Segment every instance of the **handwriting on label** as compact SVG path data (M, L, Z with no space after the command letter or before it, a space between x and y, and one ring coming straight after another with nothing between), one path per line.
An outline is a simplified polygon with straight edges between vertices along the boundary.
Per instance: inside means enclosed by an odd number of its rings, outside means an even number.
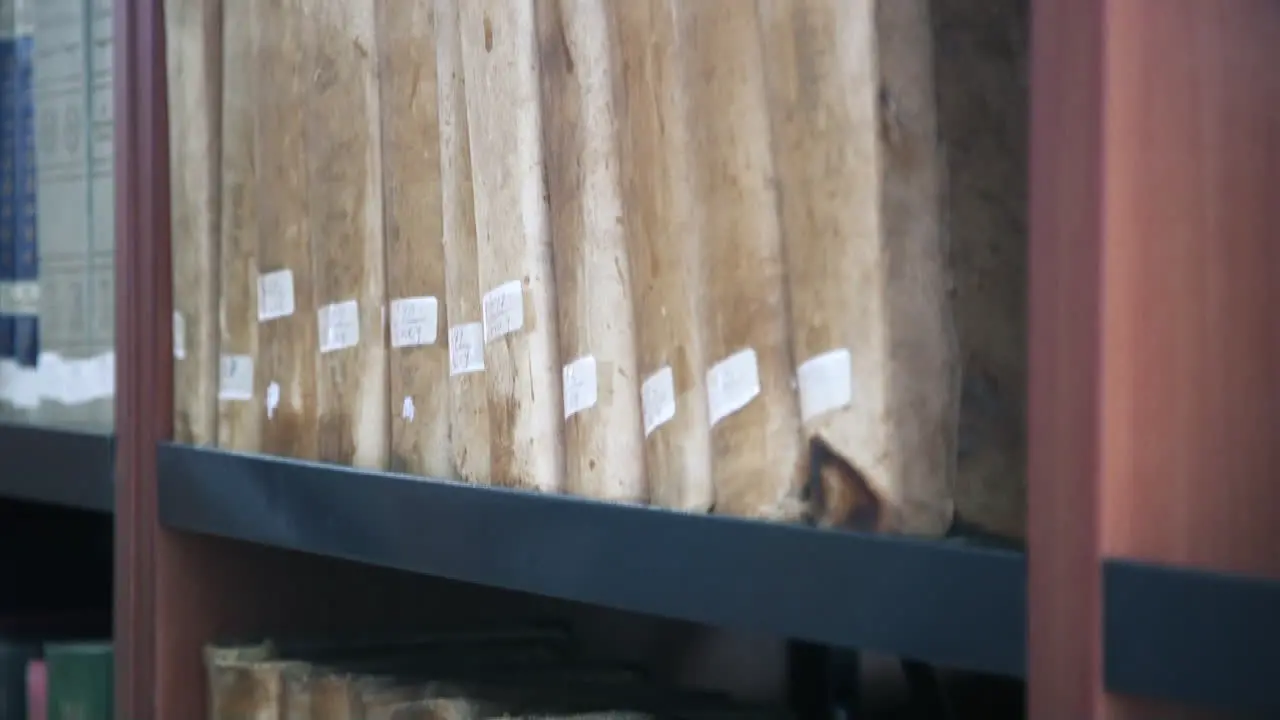
M353 347L359 343L359 309L356 300L350 300L320 307L318 311L320 353L326 353Z
M485 294L482 300L482 310L485 341L489 342L522 329L524 320L523 289L520 281L511 281L501 285Z
M258 279L258 311L259 321L267 321L292 315L295 309L294 289L293 276L291 270L286 269L261 274Z
M851 403L853 394L852 381L852 358L849 350L841 348L817 355L802 363L797 369L797 380L802 421L807 422L821 415L844 407Z
M450 375L483 371L485 367L484 362L484 332L482 324L477 322L457 325L449 329Z
M254 368L253 357L246 355L221 355L218 399L232 401L244 401L251 400L253 395L253 378Z
M391 330L391 347L396 348L414 347L434 344L437 340L439 311L437 298L428 296L398 299L391 302L390 324Z
M713 426L725 418L743 408L760 393L760 386L757 357L753 349L748 348L737 352L718 363L707 371L707 389L709 420Z
M566 419L573 415L591 408L597 403L598 395L597 362L593 356L584 356L564 366L563 371L563 400Z
M644 431L646 437L662 425L674 418L676 409L676 402L673 370L669 365L655 372L642 383L641 390L642 412Z

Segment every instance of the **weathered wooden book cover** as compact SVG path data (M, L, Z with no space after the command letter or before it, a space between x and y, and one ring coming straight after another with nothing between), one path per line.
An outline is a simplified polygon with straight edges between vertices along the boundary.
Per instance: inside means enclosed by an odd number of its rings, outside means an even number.
M374 0L312 0L306 4L304 38L314 66L307 86L305 118L309 216L318 330L317 398L319 403L319 460L373 470L386 467L389 453L387 360L384 316L386 295L383 249L382 184Z
M389 334L391 469L421 475L452 478L456 474L450 440L449 350L443 321L447 314L442 206L440 123L434 0L404 0L377 4L380 96L381 100L383 193L385 206L386 270Z
M173 286L174 440L204 446L216 444L218 368L219 210L220 189L222 0L166 0L164 8L166 43L170 163L171 255Z
M311 49L304 39L303 13L308 4L303 0L252 0L248 5L251 16L249 25L258 71L254 92L256 165L259 181L256 233L259 273L256 290L258 301L258 345L255 390L261 422L261 452L306 460L318 458L319 408L317 397L317 330L309 216L305 132L306 94L312 80Z
M492 482L497 484L548 492L561 491L564 478L562 381L556 334L557 321L539 95L539 64L533 0L471 0L459 4L472 165L485 348L486 380L488 384Z
M792 343L802 419L820 482L812 511L821 524L928 535L942 535L951 525L958 390L956 349L948 304L940 188L940 161L932 79L928 0L757 0L765 45L788 274Z
M246 662L264 662L271 658L274 649L269 642L250 645L207 645L202 651L206 673L209 716L212 720L218 720L224 704L225 688L232 686L235 681L235 672L226 670Z
M212 675L210 720L278 720L284 717L284 689L286 672L296 664L289 661L265 660L227 660L220 663Z
M562 366L566 490L577 495L611 501L646 502L649 496L645 473L631 280L626 241L629 229L624 222L617 128L616 37L606 0L546 0L537 4L545 157L554 256L559 347Z
M244 452L259 452L261 445L261 397L255 396L255 368L258 338L258 268L257 213L261 184L256 173L254 130L256 82L262 69L254 62L250 30L255 0L223 0L222 63L223 67L220 220L219 354L218 419L218 446Z
M459 29L459 0L435 0L440 149L443 247L445 263L446 314L448 326L450 405L450 443L454 467L460 477L470 482L489 483L491 479L488 398L485 376L484 339L478 271L478 253L470 141L467 120L466 86Z
M1022 538L1026 528L1026 465L1027 311L1028 104L1029 1L1015 0L975 3L962 0L932 0L940 134L947 151L946 191L954 285L953 297L963 368L959 462L955 488L957 517L965 523L998 534Z
M681 76L681 52L672 4L663 0L635 0L610 3L619 58L613 69L619 99L619 161L634 310L646 467L652 504L692 512L707 512L714 503L701 329L699 325L701 229L690 173L686 86Z
M677 4L692 134L691 153L697 198L703 210L702 263L704 303L701 322L708 366L706 378L713 453L712 461L717 513L787 520L801 517L802 448L797 399L792 388L794 373L789 342L782 247L758 17L734 0L704 0Z

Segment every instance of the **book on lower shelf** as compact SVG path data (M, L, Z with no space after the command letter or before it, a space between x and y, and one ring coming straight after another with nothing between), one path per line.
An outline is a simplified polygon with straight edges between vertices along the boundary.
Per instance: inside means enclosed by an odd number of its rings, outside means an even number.
M47 669L47 700L50 720L111 720L113 714L114 653L112 643L103 641L47 642L44 647L44 659Z

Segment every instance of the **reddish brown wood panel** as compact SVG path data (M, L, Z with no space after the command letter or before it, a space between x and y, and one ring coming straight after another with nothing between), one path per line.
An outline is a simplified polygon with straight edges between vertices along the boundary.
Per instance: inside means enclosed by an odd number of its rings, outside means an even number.
M1106 213L1102 468L1103 553L1280 578L1280 442L1280 327L1273 314L1280 288L1280 98L1280 4L1270 0L1119 0L1110 2L1107 15ZM1133 700L1112 700L1108 718L1183 718L1192 714Z
M1028 701L1030 717L1040 720L1096 717L1101 699L1098 498L1099 491L1100 265L1102 237L1102 134L1103 102L1102 27L1104 0L1038 0L1033 4L1031 156L1029 474L1029 616Z

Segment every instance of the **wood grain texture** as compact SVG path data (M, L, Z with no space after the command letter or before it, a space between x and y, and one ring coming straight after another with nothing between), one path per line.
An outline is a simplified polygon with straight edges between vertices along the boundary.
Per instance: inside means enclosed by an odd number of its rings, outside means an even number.
M832 0L758 0L765 42L787 264L793 352L799 367L798 380L805 434L825 450L814 457L823 485L813 511L821 524L939 536L952 521L951 484L955 462L959 366L948 301L939 181L941 167L933 95L931 29L927 0L883 2Z
M716 513L791 520L801 516L802 446L797 401L792 386L794 371L789 344L783 257L758 17L733 0L707 0L677 5L689 102L695 196L702 205L705 220L701 264L705 301L701 323L708 362L713 367L739 352L754 351L758 369L758 395L738 395L740 390L730 387L709 390ZM751 399L717 422L713 392Z
M630 269L626 239L629 229L624 222L618 145L615 70L616 42L605 0L543 0L537 3L543 118L553 252L560 357L563 363L566 413L564 435L566 489L573 494L612 501L643 502L649 500L645 472ZM575 389L595 385L595 391L574 399ZM590 405L578 408L592 393L596 396Z
M444 322L447 314L443 220L434 0L409 0L377 4L380 97L381 106L386 275L389 319L393 333L389 356L391 469L403 472L449 478L456 476L450 442L449 354ZM434 298L434 320L413 316L417 326L401 331L419 345L405 345L395 339L397 302L409 298ZM435 328L434 338L417 337L425 331L424 322Z
M316 459L319 454L319 409L317 395L317 330L309 217L305 133L305 103L311 72L309 49L303 35L304 0L252 0L252 22L258 79L255 101L255 130L258 176L261 182L258 192L258 262L263 274L288 271L292 282L293 313L260 322L255 395L262 418L262 452L301 459Z
M675 14L670 0L633 0L609 3L618 55L613 68L619 100L619 161L636 330L637 372L642 383L651 378L650 412L656 419L667 387L659 373L669 368L674 412L670 419L651 429L645 440L645 461L652 504L692 512L707 512L714 504L703 351L700 326L701 228L690 171L687 106Z
M360 468L385 469L389 453L387 360L384 316L385 290L380 133L373 0L312 0L306 5L304 37L314 62L306 96L306 152L308 167L308 204L317 313L324 315L325 306L356 302L357 326L334 327L339 311L329 314L330 327L318 328L320 346L337 348L320 354L317 366L317 395L319 410L319 459Z
M250 28L253 0L227 0L224 4L222 121L220 289L219 300L220 344L219 416L217 438L220 447L243 452L257 452L261 446L261 424L260 397L243 397L236 379L257 377L252 365L256 358L258 338L257 297L257 216L259 183L256 174L253 103L258 69L253 62Z
M211 668L210 707L210 720L277 720L283 711L283 675L289 663L273 661L224 661Z
M219 223L222 63L222 4L220 0L166 0L164 5L170 150L171 226L174 321L174 440L197 445L215 445L218 414L218 359Z
M519 283L523 314L520 329L485 342L485 359L489 406L492 482L498 484L543 491L561 491L564 473L561 368L557 351L556 314L539 97L539 68L533 0L481 0L460 3L460 27L465 73L478 245L479 286L485 294L507 283Z
M449 425L452 459L456 473L466 481L488 483L491 479L488 397L483 365L484 361L482 319L471 152L467 116L467 95L459 25L459 0L435 0L441 178L443 248L445 263L445 303L451 360ZM469 342L479 327L481 346L473 347ZM461 369L457 372L452 371L453 357ZM479 368L474 370L473 359L479 360Z

